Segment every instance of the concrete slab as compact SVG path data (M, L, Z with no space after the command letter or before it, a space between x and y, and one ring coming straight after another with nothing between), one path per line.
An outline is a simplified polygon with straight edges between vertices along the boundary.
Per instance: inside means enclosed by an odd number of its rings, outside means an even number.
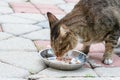
M41 79L43 80L105 80L102 78L86 78L82 77L76 78L72 77L74 78L43 78ZM40 79L38 79L38 80L42 80Z
M29 33L34 31L39 30L42 28L40 27L35 25L29 24L2 24L2 29L3 27L4 32L10 33L16 35L20 35Z
M39 55L39 53L35 52L29 52L15 51L11 51L7 52L3 51L0 51L0 61L13 65L24 69L29 71L30 73L34 73L34 74L41 71L42 70L46 68L46 66L42 60Z
M110 68L101 67L99 68L95 68L95 71L99 76L104 77L120 77L120 73L119 70L120 72L120 67L116 67Z
M1 77L5 77L12 78L12 77L17 78L23 78L29 76L30 74L27 70L13 66L8 64L2 63L0 61L0 73L1 71L0 75Z
M13 35L3 32L0 32L0 41L3 40L7 39L11 37L13 37Z
M37 51L37 50L34 44L31 40L18 37L12 37L14 38L10 38L6 40L0 41L0 50L6 51L4 50L9 51Z
M27 19L26 19L19 17L8 15L1 15L0 18L0 23L15 23L28 24L32 24L38 22L36 21L31 20Z
M92 77L97 77L97 75L92 69L88 68L83 68L76 70L71 71L67 71L57 70L52 68L48 68L44 70L35 75L29 77L33 78L31 77L36 78L34 77L39 78L44 78L42 77L47 78L45 77L50 78L51 78L58 77L56 78L69 77L89 77L87 76Z
M50 40L50 30L48 29L41 29L43 30L35 31L21 36L32 40Z
M13 10L9 7L0 7L0 13L3 14L8 14L13 13Z

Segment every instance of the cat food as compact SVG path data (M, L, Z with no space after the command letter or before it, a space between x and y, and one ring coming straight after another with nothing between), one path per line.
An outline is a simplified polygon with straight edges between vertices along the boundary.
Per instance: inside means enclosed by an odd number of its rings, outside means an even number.
M79 60L76 58L72 58L66 57L68 58L64 58L56 57L58 58L54 57L50 57L46 59L50 61L65 63L70 64L80 64L80 60Z
M58 69L61 70L74 70L80 68L85 64L86 60L86 55L82 52L75 50L74 50L70 52L68 52L66 56L63 57L65 58L58 57L55 55L53 50L51 49L47 49L40 51L40 56L43 61L44 61L46 65L52 68Z

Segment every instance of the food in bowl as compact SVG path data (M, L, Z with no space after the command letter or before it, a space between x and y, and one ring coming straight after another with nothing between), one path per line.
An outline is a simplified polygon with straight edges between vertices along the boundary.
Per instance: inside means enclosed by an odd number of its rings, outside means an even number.
M60 58L56 57L50 57L46 59L53 62L57 62L70 64L80 64L81 63L80 60L79 60L76 58L64 57L65 58L58 57Z
M66 57L63 58L57 57L56 56L54 53L55 52L51 49L46 49L41 51L40 50L40 55L41 59L45 62L46 65L52 68L63 70L73 70L78 69L84 65L86 61L86 55L82 52L75 50L74 50L70 53L68 53Z

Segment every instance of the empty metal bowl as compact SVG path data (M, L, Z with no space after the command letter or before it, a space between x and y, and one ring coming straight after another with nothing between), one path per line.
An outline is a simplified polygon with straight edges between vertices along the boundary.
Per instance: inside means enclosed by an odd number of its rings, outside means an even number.
M52 49L46 49L41 51L40 52L40 56L47 66L48 64L48 66L56 69L65 70L73 70L77 69L81 67L85 64L86 60L86 56L83 52L77 51L75 51L75 50L70 53L68 53L68 56L72 58L74 58L80 61L80 64L69 64L67 63L55 62L47 59L50 58L51 58L51 59L56 57Z

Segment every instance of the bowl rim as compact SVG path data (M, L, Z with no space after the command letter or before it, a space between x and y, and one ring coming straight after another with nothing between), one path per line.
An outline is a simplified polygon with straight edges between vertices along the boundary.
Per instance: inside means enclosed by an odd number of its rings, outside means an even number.
M53 49L51 48L48 48L44 49L40 51L39 52L40 58L42 58L42 60L48 61L53 63L53 62L46 59L41 56L41 53L46 50ZM63 65L81 65L85 64L86 60L85 62L83 62L79 64L67 64L67 63ZM84 55L87 60L87 55L84 53L78 50L72 50L78 52Z

